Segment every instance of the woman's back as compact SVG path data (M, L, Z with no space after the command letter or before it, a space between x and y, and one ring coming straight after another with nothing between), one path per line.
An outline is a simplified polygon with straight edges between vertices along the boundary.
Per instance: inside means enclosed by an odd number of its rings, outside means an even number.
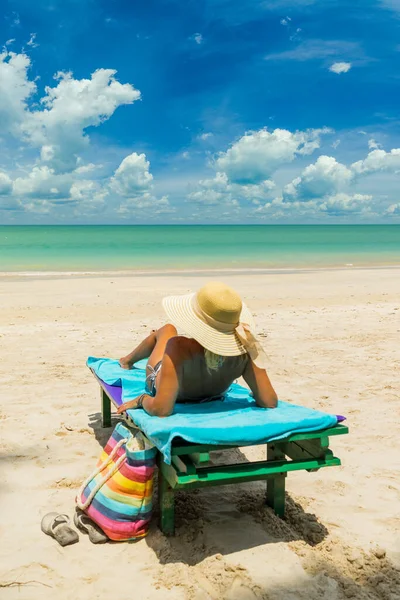
M182 358L179 362L178 371L179 389L177 401L183 401L188 400L192 401L201 400L223 394L235 380L242 376L248 361L248 354L243 354L238 356L226 357L217 357L222 359L219 365L215 369L208 359L207 363L206 352L202 346L193 339L179 336L179 344L182 348Z

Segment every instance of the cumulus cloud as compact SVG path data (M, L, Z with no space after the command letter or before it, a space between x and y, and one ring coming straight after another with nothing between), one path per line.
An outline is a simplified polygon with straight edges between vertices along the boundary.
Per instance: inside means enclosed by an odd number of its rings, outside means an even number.
M0 171L0 196L7 196L11 193L12 189L12 181L8 174Z
M77 180L79 181L74 181L70 188L70 192L69 195L71 200L76 202L89 201L97 204L104 201L104 199L107 194L107 192L102 185L98 182L91 180Z
M47 200L43 200L35 199L24 204L24 210L28 212L39 214L48 214L53 210L53 205Z
M22 125L22 131L33 145L42 148L42 159L58 170L71 170L75 168L79 154L88 145L89 139L84 130L91 126L97 126L109 119L118 107L124 104L130 104L140 97L140 92L136 90L129 84L121 84L115 78L116 71L109 69L99 69L92 74L90 79L75 80L71 73L59 73L54 77L59 83L54 87L45 87L46 95L40 101L44 109L31 112L24 121Z
M74 172L77 174L82 174L94 171L95 170L102 167L102 165L97 165L93 163L86 163L88 164L83 164L77 167Z
M122 84L115 79L116 71L111 69L99 69L93 73L89 79L75 79L71 73L59 72L53 78L58 82L54 87L46 86L44 95L35 108L29 104L30 100L37 91L36 83L29 79L30 59L26 54L5 51L0 56L0 121L4 130L40 150L41 160L57 171L71 171L75 169L79 155L88 145L89 138L85 131L88 127L97 126L109 119L119 106L132 103L140 98L140 92L130 84Z
M335 158L328 156L320 156L315 163L307 166L299 175L283 188L282 196L277 198L282 204L283 208L291 206L296 209L302 204L308 208L318 212L323 212L330 215L355 214L366 215L371 214L370 204L374 198L368 194L353 193L352 187L361 183L366 175L381 172L400 173L400 149L393 149L389 152L379 149L375 149L368 154L366 158L347 166L338 162ZM396 207L390 212L389 207L386 211L381 209L381 213L388 215L396 214Z
M110 182L110 188L119 195L125 197L135 197L149 190L152 184L153 176L149 171L150 163L146 158L145 154L138 154L134 151L121 162Z
M28 79L28 71L31 65L29 57L25 54L19 54L12 52L5 51L0 54L0 121L2 133L9 132L18 137L21 137L21 125L24 121L28 110L27 100L36 92L36 83Z
M352 164L351 168L357 175L368 174L380 171L385 172L391 172L395 173L400 171L400 148L395 148L388 152L381 149L376 149L371 151L364 160L358 161Z
M130 154L120 165L111 178L91 179L87 176L101 166L90 162L85 163L81 155L90 142L87 131L89 127L97 127L110 118L119 106L131 104L140 98L140 92L129 83L120 83L116 78L116 71L111 69L99 69L93 72L89 78L75 79L72 73L60 72L54 76L55 84L47 86L41 98L37 97L38 88L35 80L30 76L31 60L25 52L11 52L6 47L0 55L0 126L4 141L14 138L21 144L21 148L38 153L36 161L27 165L14 165L18 175L11 178L9 174L0 172L0 197L10 196L10 200L1 202L1 209L22 209L32 212L49 212L60 204L90 208L100 206L111 195L127 203L135 201L147 204L161 202L152 194L153 180L145 155ZM26 46L34 49L36 35L32 34ZM161 205L169 201L164 198Z
M400 216L400 203L396 203L391 205L386 209L385 214L386 214L390 216Z
M216 170L225 173L232 183L247 184L255 184L268 179L280 166L292 162L297 155L309 155L320 146L320 135L330 132L328 128L323 129L313 129L292 133L288 130L278 129L270 132L266 129L247 133L236 142L225 152L221 152L215 162Z
M68 199L70 194L70 189L72 182L72 178L70 174L56 174L54 170L45 165L43 166L35 166L27 177L17 177L13 183L13 195L21 199L25 198L29 198L43 199L55 201L62 199Z
M171 210L167 195L159 199L155 196L153 190L153 177L150 171L150 163L147 159L145 153L139 154L134 152L128 156L125 157L110 180L109 186L109 190L120 196L123 200L120 206L120 214L126 214L132 209L154 208L159 213Z
M357 214L369 212L370 210L368 206L372 199L372 195L358 194L351 195L344 193L340 193L329 197L322 203L318 207L320 211L336 216L348 214Z
M283 189L283 197L284 201L303 200L308 200L325 197L347 187L353 178L352 171L332 157L323 155L319 157L315 163L308 166L304 169L300 176L296 178Z
M243 200L255 204L266 202L270 197L272 200L272 192L275 188L274 181L266 180L257 184L247 184L245 185L230 183L226 174L227 173L217 172L214 178L207 179L199 181L197 190L189 193L188 199L193 202L204 205L223 205L238 206Z
M373 138L372 138L368 140L368 145L369 149L373 150L376 149L380 149L381 147L381 145Z
M122 202L117 212L121 215L125 217L132 215L132 211L136 211L135 213L137 216L137 210L148 210L148 214L151 214L151 216L165 214L174 212L174 209L170 206L169 201L167 196L164 196L158 199L153 194L145 193L140 198L136 198L133 203L129 201Z
M298 156L310 155L320 144L320 136L331 131L325 128L291 132L287 130L277 129L271 132L266 129L248 132L229 147L227 151L219 153L211 165L216 171L215 176L207 179L200 180L195 189L188 194L188 201L203 205L214 205L239 206L243 204L261 206L271 202L276 194L276 186L271 177L276 170L283 165L290 163Z
M329 71L338 74L346 73L351 69L352 65L351 63L347 62L335 62L329 67Z
M199 181L197 190L189 193L188 197L190 201L206 205L215 205L225 201L229 201L228 192L228 180L226 174L222 173L217 173L214 178L206 179Z

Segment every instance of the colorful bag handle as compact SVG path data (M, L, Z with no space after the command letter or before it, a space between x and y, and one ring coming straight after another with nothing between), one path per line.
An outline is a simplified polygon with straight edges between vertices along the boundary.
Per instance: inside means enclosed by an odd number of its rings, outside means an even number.
M81 510L85 510L91 503L95 495L101 488L118 470L120 466L126 459L126 452L118 458L114 466L96 485L83 504L80 499L86 486L110 463L121 446L128 442L128 438L124 438L117 443L105 461L96 468L91 475L88 476L79 489L76 500L77 505Z

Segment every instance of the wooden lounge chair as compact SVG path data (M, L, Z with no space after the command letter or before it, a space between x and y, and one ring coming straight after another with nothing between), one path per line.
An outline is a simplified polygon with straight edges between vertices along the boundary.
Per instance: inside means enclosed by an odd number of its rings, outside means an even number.
M215 466L209 466L209 452L216 450L223 450L238 447L233 445L201 445L190 443L180 438L175 439L172 446L172 465L167 465L161 452L158 453L159 481L160 526L163 533L167 535L174 535L174 494L175 490L190 489L250 481L267 480L266 503L282 518L285 510L285 479L289 471L305 470L312 473L323 467L337 466L342 463L329 448L329 437L348 433L348 428L339 422L345 418L338 416L338 424L333 427L319 431L294 434L278 441L267 443L267 460ZM111 426L111 402L116 408L122 404L120 387L108 385L94 374L100 385L102 417L102 427ZM127 414L124 419L128 425L136 429L138 428Z

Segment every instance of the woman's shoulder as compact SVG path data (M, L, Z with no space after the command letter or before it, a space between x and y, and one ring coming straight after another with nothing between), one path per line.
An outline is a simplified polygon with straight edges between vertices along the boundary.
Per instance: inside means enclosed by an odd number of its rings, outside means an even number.
M203 349L201 345L195 340L182 335L177 335L172 338L168 341L167 346L168 351L173 352L175 356L184 359L188 358L189 354L191 356L197 354L203 353Z
M235 356L227 357L228 359L226 362L231 366L240 368L244 370L248 363L249 359L249 355L246 353L238 355Z

